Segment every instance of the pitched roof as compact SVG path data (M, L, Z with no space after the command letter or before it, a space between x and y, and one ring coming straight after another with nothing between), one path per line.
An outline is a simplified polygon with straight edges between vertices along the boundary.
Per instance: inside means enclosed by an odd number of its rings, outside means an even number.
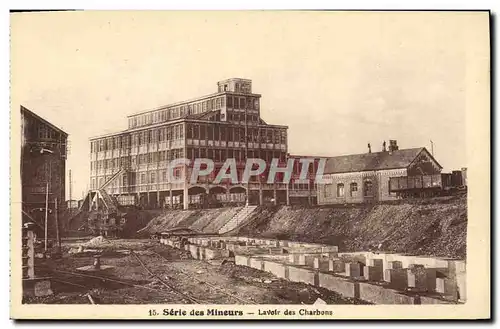
M420 152L427 149L423 147L417 148L403 149L391 152L379 152L340 156L328 158L325 167L324 174L368 171L390 169L407 168Z
M67 133L60 128L56 126L47 120L41 117L32 111L21 105L21 114L27 113L35 118L40 121L44 123L53 129L61 133L65 136L68 136L68 133Z

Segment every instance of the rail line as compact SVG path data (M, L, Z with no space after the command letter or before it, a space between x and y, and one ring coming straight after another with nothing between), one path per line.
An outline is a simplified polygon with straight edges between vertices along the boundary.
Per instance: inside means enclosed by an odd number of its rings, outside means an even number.
M175 269L177 270L189 278L194 280L198 282L202 282L207 285L213 289L218 291L225 295L238 301L247 304L258 304L254 302L249 300L246 300L237 296L235 296L225 291L225 289L212 284L206 281L201 280L189 274L181 269ZM149 250L161 258L166 261L170 261L167 258L153 250Z
M149 274L157 279L160 283L173 291L179 295L191 301L196 304L210 304L206 302L193 297L186 294L182 292L178 289L168 284L162 280L159 276L155 274L147 267L136 253L132 250L130 250L130 252L138 261L141 265Z
M144 289L157 292L163 295L171 297L171 293L167 291L159 289L141 285L139 285L123 281L101 276L95 275L85 274L77 272L60 270L52 269L47 269L50 271L65 274L73 275L77 276L90 278L97 279L104 281L112 282L120 284L126 286ZM85 288L92 289L91 285L85 285L77 284L73 282L66 281L58 278L53 278L53 280L64 284L81 287L81 288Z

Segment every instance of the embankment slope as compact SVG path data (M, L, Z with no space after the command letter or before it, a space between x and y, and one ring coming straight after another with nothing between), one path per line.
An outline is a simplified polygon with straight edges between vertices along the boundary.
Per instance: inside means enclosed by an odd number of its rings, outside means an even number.
M467 215L467 201L465 196L386 204L360 205L353 205L337 207L319 207L309 208L285 206L258 211L246 225L233 234L249 236L285 239L338 245L340 250L349 251L367 251L382 244L381 250L388 251L447 257L456 257L465 258L466 250Z

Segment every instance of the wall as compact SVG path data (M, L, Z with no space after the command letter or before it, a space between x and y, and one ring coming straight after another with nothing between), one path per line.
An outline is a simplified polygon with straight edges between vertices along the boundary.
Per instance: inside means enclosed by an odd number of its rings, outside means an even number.
M318 205L353 203L368 203L380 201L384 201L397 200L395 194L389 194L389 178L393 177L406 175L406 169L395 169L393 170L369 171L348 173L330 174L324 175L324 179L329 182L326 184L319 184L317 193L318 195ZM372 193L369 197L365 195L365 181L372 181ZM337 194L337 184L344 184L344 194L341 198ZM357 192L353 192L351 196L350 187L351 182L357 184Z

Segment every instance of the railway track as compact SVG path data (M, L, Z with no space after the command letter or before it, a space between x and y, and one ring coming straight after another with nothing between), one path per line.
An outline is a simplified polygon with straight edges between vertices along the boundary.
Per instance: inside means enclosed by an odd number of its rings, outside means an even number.
M59 274L58 278L53 276L51 280L58 282L62 284L69 285L90 290L94 289L96 287L94 285L71 282L72 278L75 276L84 278L95 279L107 282L111 282L121 284L124 286L138 288L156 292L167 297L171 298L173 292L147 286L139 285L124 281L111 278L98 275L85 274L83 273L72 271L60 270L49 268L44 269L55 274ZM61 275L69 275L72 277L63 276L61 279Z
M219 292L239 302L246 304L258 304L254 302L249 300L247 300L242 298L234 295L226 291L226 289L222 287L218 286L215 285L209 282L202 280L201 280L178 268L177 270L184 275L190 279L201 283L202 282L214 290ZM162 255L157 252L153 250L150 250L151 252L159 257L165 261L168 262L169 260Z
M130 250L131 255L132 255L137 259L140 264L151 276L156 278L161 284L170 289L179 295L188 300L196 304L209 304L208 302L200 300L199 299L186 294L182 292L178 289L171 285L167 283L149 269L140 258L133 250Z
M89 291L97 287L95 284L90 284L86 282L82 282L82 279L78 280L74 277L86 278L123 285L125 287L132 287L156 292L171 299L174 294L186 301L197 304L211 304L211 303L186 293L177 288L170 283L165 282L159 275L154 273L145 263L138 254L130 249L130 255L135 258L143 269L159 283L167 289L163 289L156 287L152 287L144 285L140 285L115 278L95 274L84 273L77 271L55 269L43 266L46 271L52 273L52 280L61 284L72 286L85 289ZM175 269L189 280L187 281L196 281L205 285L215 292L222 294L239 303L248 304L257 304L256 302L236 296L223 287L214 284L197 278L184 270L177 268ZM170 262L167 258L152 249L148 250L165 262Z

